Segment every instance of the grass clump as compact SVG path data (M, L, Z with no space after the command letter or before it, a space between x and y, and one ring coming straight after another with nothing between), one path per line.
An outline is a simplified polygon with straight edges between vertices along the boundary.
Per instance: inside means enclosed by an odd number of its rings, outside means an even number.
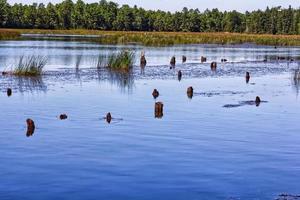
M19 76L38 76L42 75L43 69L45 66L47 62L47 60L45 57L39 56L34 56L26 57L22 56L19 60L17 67L14 69L13 74Z
M19 37L20 37L21 34L19 32L11 30L1 29L0 30L0 40L4 40L15 39Z
M108 61L107 65L109 69L118 70L122 70L127 71L131 69L133 65L135 56L135 53L131 51L128 50L124 50L117 53L109 55L108 60Z

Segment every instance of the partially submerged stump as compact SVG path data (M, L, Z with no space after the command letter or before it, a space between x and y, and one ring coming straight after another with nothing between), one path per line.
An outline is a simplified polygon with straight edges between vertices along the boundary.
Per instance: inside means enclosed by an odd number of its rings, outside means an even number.
M184 64L187 60L187 57L186 56L182 56L182 61Z
M259 96L257 96L255 100L256 107L257 106L259 106L261 102L261 100Z
M107 114L105 118L108 124L109 123L110 124L112 120L112 116L110 112L108 113Z
M193 97L193 93L194 91L193 87L189 87L187 90L187 96L191 99Z
M250 79L250 73L248 72L246 72L246 83L249 83Z
M178 80L181 81L182 77L182 71L180 69L178 72Z
M145 56L145 54L143 51L141 54L140 63L141 67L145 67L147 63Z
M170 61L171 66L174 67L176 64L176 60L175 56L173 56Z
M163 116L163 106L164 106L162 102L159 102L155 103L155 118L162 118Z
M207 58L202 56L201 57L201 63L203 63L207 61Z
M12 94L12 90L13 89L9 88L7 90L7 95L9 98Z
M212 62L211 65L211 70L214 71L217 69L217 62Z
M62 114L59 116L60 120L64 120L68 118L69 117L65 114Z
M26 120L27 126L27 131L26 136L29 137L33 135L35 130L35 124L33 120L32 119L28 119Z
M157 97L159 97L159 93L157 89L154 89L152 95L155 100Z

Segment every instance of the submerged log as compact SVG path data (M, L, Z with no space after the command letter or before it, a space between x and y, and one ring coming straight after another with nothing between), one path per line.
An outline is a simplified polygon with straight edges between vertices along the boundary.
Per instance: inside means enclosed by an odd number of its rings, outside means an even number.
M159 98L159 93L157 89L154 89L152 93L153 98L156 99L158 96Z
M163 106L164 106L162 102L159 102L155 103L155 118L162 118L163 116Z
M182 56L182 61L184 64L187 60L187 57L186 56Z
M62 114L59 116L60 120L64 120L68 118L69 117L65 114Z
M188 98L192 99L194 90L193 87L189 87L187 90L187 94Z
M26 136L29 137L33 135L35 130L35 124L33 120L31 119L27 119L26 121L27 125L27 129Z
M201 63L203 63L207 61L207 58L202 56L201 57Z
M9 88L7 90L7 95L9 98L12 94L12 90L13 89Z
M246 83L249 83L250 79L250 73L248 72L246 72Z

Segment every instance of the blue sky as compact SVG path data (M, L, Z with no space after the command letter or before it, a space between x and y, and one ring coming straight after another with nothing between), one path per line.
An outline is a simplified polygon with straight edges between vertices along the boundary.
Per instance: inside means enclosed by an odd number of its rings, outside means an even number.
M207 8L211 9L212 8L217 8L221 10L237 10L243 12L247 10L264 9L268 6L270 7L279 6L288 7L290 4L294 7L300 7L300 0L112 0L115 2L122 4L137 5L144 8L149 9L158 9L171 11L182 10L183 7L193 8L197 8L202 11ZM43 0L8 0L9 3L25 3L40 2L45 3L50 2ZM51 2L55 3L57 2L61 2L61 0L51 0ZM98 1L92 0L83 0L86 2L96 2ZM77 0L72 0L75 1Z

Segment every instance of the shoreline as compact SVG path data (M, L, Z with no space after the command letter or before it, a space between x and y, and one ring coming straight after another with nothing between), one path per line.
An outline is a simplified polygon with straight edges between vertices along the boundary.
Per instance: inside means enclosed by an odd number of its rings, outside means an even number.
M90 30L77 29L69 30L52 30L30 29L0 29L0 40L21 39L22 35L28 37L32 36L35 37L47 37L50 39L55 39L60 37L64 38L87 39L97 43L106 44L123 44L138 43L147 46L168 46L184 44L210 44L229 45L248 44L246 43L268 46L300 46L300 35L280 35L258 34L233 33L221 32L215 32L211 33L203 32L156 32L112 31Z

